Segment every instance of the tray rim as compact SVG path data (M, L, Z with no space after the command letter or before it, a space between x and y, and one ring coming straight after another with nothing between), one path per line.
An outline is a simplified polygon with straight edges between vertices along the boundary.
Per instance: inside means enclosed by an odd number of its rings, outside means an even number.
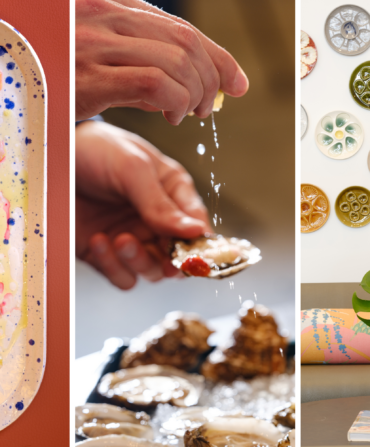
M43 99L42 113L43 120L40 126L40 135L42 130L43 165L42 168L43 175L42 186L43 191L40 208L43 212L41 221L44 236L42 239L42 253L43 271L42 278L37 282L41 289L40 294L43 299L43 304L41 310L43 331L42 332L43 336L42 341L42 367L37 375L38 379L31 395L24 398L24 405L22 410L12 414L9 420L0 426L0 432L16 421L29 407L39 390L44 377L46 363L47 333L47 232L47 135L48 113L48 93L46 79L44 70L40 60L32 46L28 41L17 29L7 22L0 18L0 33L3 26L18 39L20 40L30 53L30 55L39 71L42 82L44 98ZM4 415L6 416L4 409L4 404L0 405L0 419L1 423ZM18 389L19 383L17 387L9 396L4 403L8 402L12 398ZM28 273L27 276L27 292L28 294L30 279ZM26 330L29 328L29 320L27 325ZM24 370L27 371L27 362ZM29 239L27 245L27 250L29 246Z

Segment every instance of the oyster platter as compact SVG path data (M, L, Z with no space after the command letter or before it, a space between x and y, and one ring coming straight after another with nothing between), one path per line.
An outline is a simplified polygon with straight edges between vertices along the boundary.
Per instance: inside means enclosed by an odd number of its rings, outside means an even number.
M192 447L260 446L286 447L295 445L294 364L287 338L281 335L274 318L268 309L251 301L245 301L239 312L239 325L226 345L214 347L208 344L208 339L212 332L196 313L170 312L161 321L130 341L129 345L119 348L105 368L100 379L91 393L86 404L76 407L75 414L76 436L76 447L101 447L110 446L161 447L165 446Z

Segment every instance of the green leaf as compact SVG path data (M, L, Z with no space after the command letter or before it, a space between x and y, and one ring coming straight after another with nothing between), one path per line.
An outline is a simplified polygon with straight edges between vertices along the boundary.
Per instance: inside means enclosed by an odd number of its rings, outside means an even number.
M370 301L368 300L363 300L357 297L357 295L355 291L352 298L352 302L353 308L356 313L358 318L364 323L370 327L370 320L366 319L363 318L358 315L358 312L370 312Z
M364 290L368 293L370 293L370 271L366 273L362 280L361 284L360 284Z

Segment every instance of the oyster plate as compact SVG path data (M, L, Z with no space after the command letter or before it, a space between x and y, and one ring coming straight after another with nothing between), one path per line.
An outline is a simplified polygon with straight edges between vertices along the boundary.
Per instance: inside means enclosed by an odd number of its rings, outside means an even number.
M260 255L260 250L254 246L246 239L240 239L233 237L229 238L221 235L204 234L206 235L190 240L182 240L178 239L173 241L173 246L171 250L172 264L183 272L186 276L199 276L217 279L221 279L235 274L258 262L262 259ZM193 274L188 270L184 268L184 264L194 259L199 260L206 269L206 274Z
M310 233L319 230L328 220L330 213L330 203L328 198L322 190L316 186L309 184L301 184L301 233Z
M300 40L301 48L301 79L302 79L308 76L316 66L318 55L316 46L314 42L310 36L305 32L301 30L301 42Z
M308 122L309 122L307 113L304 107L301 104L301 138L302 140L307 131L308 127Z
M43 377L46 355L46 167L47 95L45 77L40 61L28 41L12 26L0 19L0 70L2 75L0 95L0 233L0 373L0 431L12 423L27 409L38 391Z
M352 228L360 228L370 223L370 191L364 187L358 186L351 186L342 191L338 196L335 203L336 214L339 220L345 225Z
M357 104L366 109L370 110L370 60L359 65L353 72L350 79L349 86L350 91L353 98Z
M330 47L338 53L349 56L354 56L362 53L370 47L370 18L369 13L359 6L353 5L342 5L332 11L327 18L325 25L325 35Z
M341 160L349 158L355 155L360 149L363 143L364 137L364 130L358 119L350 113L341 111L334 111L327 114L321 119L317 125L315 133L315 140L318 147L323 154L330 158Z

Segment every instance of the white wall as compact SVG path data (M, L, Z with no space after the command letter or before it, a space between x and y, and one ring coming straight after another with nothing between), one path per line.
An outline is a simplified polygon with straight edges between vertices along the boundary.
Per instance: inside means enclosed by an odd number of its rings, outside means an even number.
M308 130L302 141L301 149L302 183L311 183L323 189L330 201L331 213L327 222L321 229L313 233L301 235L302 263L301 279L303 283L338 282L359 282L370 267L370 225L360 228L349 228L342 224L336 216L334 206L338 194L348 186L360 185L370 189L370 173L367 163L370 146L370 111L362 108L355 103L349 92L349 81L351 73L359 64L370 60L370 48L360 55L351 57L338 54L327 43L324 32L325 21L331 11L345 2L334 0L302 0L302 18L301 29L307 32L313 39L318 49L318 61L313 71L301 83L301 103L306 109L309 119ZM343 110L351 113L359 119L365 131L365 139L362 147L356 155L346 160L334 160L327 157L320 152L315 143L314 134L318 121L327 113L336 110ZM370 2L366 0L356 0L355 4L370 12Z

